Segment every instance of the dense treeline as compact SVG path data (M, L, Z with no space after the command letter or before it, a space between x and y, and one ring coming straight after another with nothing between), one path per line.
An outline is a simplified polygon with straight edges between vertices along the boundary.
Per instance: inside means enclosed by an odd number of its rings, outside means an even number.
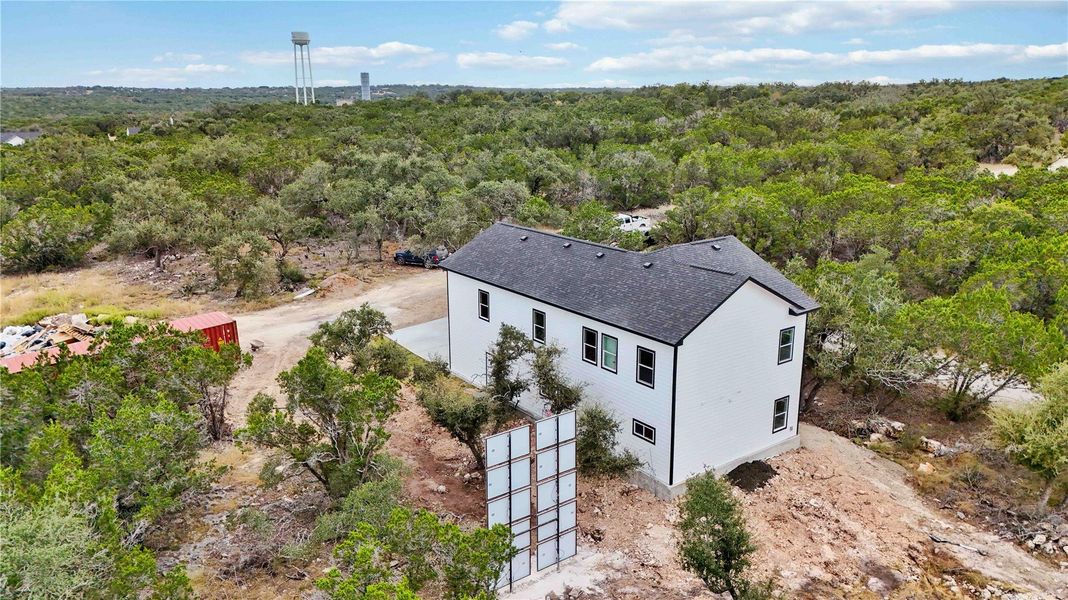
M1068 324L1068 174L1042 169L1065 150L1061 131L1068 125L1068 78L974 83L943 81L901 86L841 83L805 88L787 85L737 86L680 85L594 93L455 90L433 99L419 97L338 107L275 104L217 106L204 113L155 124L139 135L108 141L109 118L58 120L48 135L20 148L2 149L2 249L5 271L36 270L77 265L96 240L105 240L113 251L145 254L164 269L169 256L190 249L204 249L221 287L249 297L304 278L287 257L294 247L318 238L347 242L354 258L381 258L385 240L455 249L497 218L560 228L568 234L639 249L645 243L637 234L623 235L612 222L612 211L666 205L668 218L653 232L652 241L662 245L731 232L773 262L791 270L827 307L813 318L809 395L830 379L900 390L935 373L952 383L947 413L962 419L1003 385L1034 380L1063 358ZM1007 161L1025 167L1014 177L997 178L977 171L978 161Z

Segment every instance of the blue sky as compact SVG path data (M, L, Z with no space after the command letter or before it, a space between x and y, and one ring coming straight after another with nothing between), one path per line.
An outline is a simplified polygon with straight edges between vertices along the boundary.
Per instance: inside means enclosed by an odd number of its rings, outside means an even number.
M291 30L310 31L315 80L318 85L358 84L360 71L371 71L373 83L437 83L527 87L596 86L709 81L722 84L782 81L810 84L831 80L903 82L934 78L1018 78L1068 75L1068 2L841 1L805 2L329 2L0 2L0 84L6 86L120 85L150 87L228 87L292 83Z

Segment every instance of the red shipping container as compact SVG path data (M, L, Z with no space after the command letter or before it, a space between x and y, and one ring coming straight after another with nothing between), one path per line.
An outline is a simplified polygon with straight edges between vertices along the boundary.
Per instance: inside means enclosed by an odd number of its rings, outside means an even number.
M170 326L180 331L200 331L206 336L205 346L218 351L220 344L225 343L239 344L236 321L225 312L211 312L179 319L170 322Z

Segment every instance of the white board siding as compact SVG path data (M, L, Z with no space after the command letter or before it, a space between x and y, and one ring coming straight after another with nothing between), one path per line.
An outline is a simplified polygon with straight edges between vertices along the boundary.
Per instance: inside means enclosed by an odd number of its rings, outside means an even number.
M448 272L448 293L451 370L476 385L485 384L485 353L496 339L502 322L513 325L528 335L532 335L532 308L545 312L547 342L556 344L565 351L559 362L563 372L574 382L584 383L585 398L601 404L613 412L623 428L618 437L621 447L631 450L646 464L643 470L657 480L667 484L670 458L671 414L671 395L674 348L593 320L453 272ZM582 330L583 326L618 338L617 374L582 360ZM636 352L639 345L656 352L654 389L636 382ZM521 397L520 407L531 415L542 415L544 403L534 390ZM632 418L656 428L656 443L652 444L632 435ZM490 322L480 320L478 313L478 293L480 289L490 293Z
M747 282L685 339L678 353L674 485L709 468L719 468L737 459L760 451L798 434L797 416L806 316L791 316L785 301L753 282ZM778 343L780 330L795 326L793 360L778 365ZM787 429L772 434L774 400L786 396L790 398Z

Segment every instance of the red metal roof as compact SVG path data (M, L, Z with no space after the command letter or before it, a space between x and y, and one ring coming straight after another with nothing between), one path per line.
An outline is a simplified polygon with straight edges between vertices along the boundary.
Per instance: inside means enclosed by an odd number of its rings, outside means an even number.
M170 326L181 331L201 331L208 328L235 322L235 320L225 312L216 311L183 318L175 320L170 322Z
M39 355L43 353L50 357L54 357L59 354L59 347L52 347L41 351L36 351L19 354L0 359L0 366L5 367L12 373L16 373L20 371L25 367L33 365L37 360ZM92 340L86 340L73 343L68 345L69 350L76 355L88 354Z

